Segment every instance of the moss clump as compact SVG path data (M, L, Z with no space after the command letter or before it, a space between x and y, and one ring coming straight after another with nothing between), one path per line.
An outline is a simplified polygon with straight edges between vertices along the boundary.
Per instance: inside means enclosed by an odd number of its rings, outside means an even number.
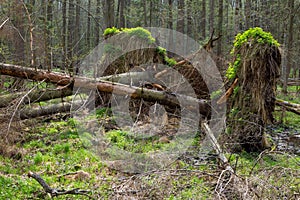
M158 46L157 49L158 54L162 56L163 56L164 60L167 64L167 65L172 66L176 65L177 64L176 60L175 60L172 58L170 58L167 56L167 52L165 48Z
M280 45L277 40L274 39L271 33L263 31L263 29L258 27L254 27L256 28L251 28L244 32L245 33L240 33L236 35L235 39L233 44L234 46L231 51L231 54L235 54L235 58L233 63L230 63L228 68L226 72L226 77L230 80L234 79L236 76L237 69L239 68L241 61L241 57L239 53L238 52L242 45L246 43L249 43L250 47L251 45L260 44L267 44L271 46L275 46L277 47Z
M149 44L153 44L155 41L155 40L151 35L151 33L147 30L141 27L138 27L134 28L129 28L121 29L121 31L126 33L130 36L136 36L142 39L143 39L147 40Z
M280 45L277 40L274 39L271 33L263 31L263 29L259 27L254 27L256 28L251 28L246 31L243 33L242 34L240 33L236 35L234 43L234 47L231 52L232 54L235 53L236 49L238 49L245 43L251 40L251 42L256 42L262 44L269 44L270 46L274 45L277 47L281 46Z
M238 68L239 67L241 62L241 58L240 54L237 54L236 57L235 61L233 63L229 63L229 66L226 72L226 77L230 80L234 79L236 75L236 72Z
M176 65L177 64L176 60L172 59L174 58L170 58L166 56L164 57L166 58L164 58L167 64L167 65L172 66Z
M119 29L115 27L111 27L113 28L108 28L104 30L103 36L109 36L122 32L128 34L130 36L135 36L142 39L146 40L149 44L153 44L155 41L155 40L151 35L151 33L147 30L141 27L131 28L125 28Z
M120 32L120 30L118 28L114 27L110 28L108 28L104 30L103 36L107 36L116 34Z
M162 47L158 46L157 49L157 51L160 55L165 56L166 56L166 49Z

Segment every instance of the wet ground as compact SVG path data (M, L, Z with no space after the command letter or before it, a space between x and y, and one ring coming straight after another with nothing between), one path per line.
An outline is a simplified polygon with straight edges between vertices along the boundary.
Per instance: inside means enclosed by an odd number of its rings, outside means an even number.
M268 132L271 137L273 141L276 145L277 147L276 149L280 151L288 152L300 155L300 128L293 128L286 126L277 125L275 126L271 126L267 128Z

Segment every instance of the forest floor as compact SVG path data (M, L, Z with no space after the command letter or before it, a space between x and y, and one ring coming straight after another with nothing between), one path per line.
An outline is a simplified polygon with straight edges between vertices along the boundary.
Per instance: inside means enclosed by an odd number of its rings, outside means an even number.
M225 169L213 152L203 157L193 154L185 153L167 167L138 173L132 173L117 170L113 163L104 162L96 153L89 148L88 133L86 137L82 137L79 133L76 119L64 114L58 114L47 118L43 117L24 121L17 124L19 129L14 129L13 123L8 138L14 137L19 138L17 143L10 145L5 145L5 141L1 143L0 158L0 199L51 199L50 195L45 192L40 184L32 178L28 177L29 171L39 174L51 188L69 190L79 188L86 191L89 196L75 195L71 194L59 196L55 199L170 199L246 199L250 198L255 199L300 199L300 193L300 117L295 114L287 112L283 113L278 106L275 113L277 123L268 128L268 134L273 144L272 149L259 153L253 153L225 154L238 179L228 179ZM111 143L119 148L133 151L146 152L162 149L169 144L159 141L137 144L128 135L128 131L112 128L104 133ZM297 103L300 102L299 93L293 89L287 97L279 92L278 96L282 99ZM97 120L111 123L114 120L103 114L103 109L97 112ZM7 129L7 124L0 124L2 130ZM194 154L197 150L197 145L195 145Z

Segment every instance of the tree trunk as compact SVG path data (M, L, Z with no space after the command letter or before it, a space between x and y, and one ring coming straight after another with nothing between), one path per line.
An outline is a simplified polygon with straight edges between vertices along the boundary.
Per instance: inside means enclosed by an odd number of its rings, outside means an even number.
M184 0L178 0L178 11L177 26L176 30L179 32L184 33L184 21L185 11L185 7Z
M50 100L50 99L61 98L72 95L72 89L68 87L66 87L66 88L54 90L36 90L28 94L27 98L24 99L22 103L26 104ZM0 96L1 99L0 104L0 108L8 106L17 102L19 98L25 95L27 93L25 92L16 92L18 93L9 94Z
M76 55L77 60L79 56L80 44L80 29L81 31L80 24L81 24L80 21L80 0L76 0L76 8L75 19L74 36L74 55Z
M251 26L251 0L246 0L245 3L245 29L248 30Z
M223 27L223 0L219 0L219 4L218 19L218 34L219 36L223 34L222 32L223 28L222 25ZM220 37L220 38L217 45L217 56L220 57L221 57L222 49L222 37ZM220 64L221 63L218 63L218 67Z
M75 34L76 34L74 30L75 26L75 21L74 19L75 15L75 11L74 0L69 0L68 7L69 5L68 16L68 29L67 27L68 32L67 33L68 37L67 54L68 54L67 59L67 68L70 74L74 73L73 72L73 68L74 62L73 64L74 48Z
M150 0L150 4L149 17L149 27L152 27L152 17L153 13L152 15L154 7L153 4L153 0Z
M239 151L243 150L250 151L261 151L268 147L264 133L264 129L266 125L273 122L273 113L275 109L275 98L276 82L279 77L281 58L279 50L275 45L271 46L266 43L262 44L256 41L257 39L251 37L242 46L235 50L235 54L236 58L239 57L240 63L237 68L236 75L237 84L229 101L230 106L228 118L228 129L230 132L227 136L232 137L230 140L231 146L234 151Z
M44 30L45 52L45 59L44 64L48 69L48 71L51 71L52 64L51 44L51 40L52 36L51 33L50 28L52 24L53 16L53 0L49 0L51 1L46 1L44 5L45 6L44 15L45 13L44 20Z
M96 47L98 44L100 40L100 26L99 28L96 24L95 27L95 37L94 46ZM101 4L99 3L102 1L98 0L96 2L96 15L97 17L96 18L99 22L100 20L100 8ZM104 29L106 28L104 25ZM103 7L102 9L104 9Z
M210 8L209 23L210 29L209 27L210 32L211 34L214 28L214 16L215 16L214 14L215 0L210 0L210 6L209 4Z
M112 0L104 0L103 3L103 14L104 18L105 28L113 27L114 25L114 1Z
M125 0L119 0L120 4L119 11L119 27L121 28L125 28L125 17L124 13L125 5Z
M98 90L102 92L113 93L117 95L126 95L131 94L131 99L143 99L150 102L158 102L163 105L178 107L185 107L190 110L197 111L195 106L187 106L190 105L195 105L195 102L199 107L200 113L206 117L210 114L210 108L206 101L206 100L197 99L192 97L180 95L174 95L164 91L158 91L145 88L140 88L138 87L104 81L95 82L94 79L90 79L83 77L72 77L57 73L44 71L42 70L37 71L30 68L8 64L0 63L0 73L3 75L7 75L21 78L26 79L49 82L55 84L64 86L68 85L72 85L76 88L83 88L91 90ZM178 98L183 98L185 105L181 105L178 100Z
M147 23L148 25L147 20L147 1L143 1L143 11L144 21L144 25L142 26L147 27Z
M62 3L62 22L63 20L62 27L62 46L63 62L63 68L66 69L67 69L68 51L67 46L67 0L63 0Z
M91 0L88 0L88 7L87 22L87 27L86 42L86 46L88 47L85 47L89 50L91 47L91 35L92 37L91 32L91 15L90 17L91 9Z
M235 5L234 20L234 33L235 35L239 33L240 31L240 16L241 18L240 14L241 10L239 9L241 9L240 0L235 0Z
M204 40L206 37L206 0L202 0L201 6L202 5L201 20L201 27L200 27L202 40Z
M289 77L292 64L292 53L293 41L294 23L294 0L289 0L288 2L288 6L290 11L289 16L288 32L287 45L286 66L284 75L284 82L283 91L286 95L287 94L287 90L288 80Z

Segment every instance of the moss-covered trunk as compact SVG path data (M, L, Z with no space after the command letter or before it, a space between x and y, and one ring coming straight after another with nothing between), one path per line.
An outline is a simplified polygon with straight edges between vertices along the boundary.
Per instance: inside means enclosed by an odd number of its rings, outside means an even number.
M272 113L275 107L275 100L276 82L279 76L281 56L279 51L278 44L269 33L263 32L260 28L251 29L243 34L237 36L233 52L235 57L233 64L229 68L227 75L233 80L239 79L229 100L229 105L228 126L229 134L235 145L231 146L237 151L243 150L250 151L260 151L268 147L264 134L265 125L274 121Z

